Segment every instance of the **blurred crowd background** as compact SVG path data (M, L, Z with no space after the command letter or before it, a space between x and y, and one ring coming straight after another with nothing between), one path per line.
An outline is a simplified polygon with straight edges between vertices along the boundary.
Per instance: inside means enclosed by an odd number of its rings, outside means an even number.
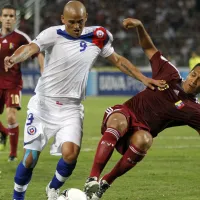
M159 50L161 50L164 56L169 58L174 65L188 67L188 62L192 52L200 53L200 25L199 21L200 15L200 0L121 0L81 0L85 5L89 15L87 23L87 26L94 25L98 25L103 26L109 30L114 36L114 40L113 45L116 51L131 60L135 64L139 66L146 66L149 64L138 44L137 36L135 30L127 31L123 29L122 24L123 19L129 17L139 18L144 24L147 30L150 34L155 44ZM61 24L60 17L62 13L63 7L67 1L65 0L40 0L40 25L39 30L41 31L51 26L57 25ZM35 37L33 32L34 20L34 0L1 0L1 5L8 3L15 5L18 10L18 28L28 34L31 38ZM105 63L105 60L99 59L95 65L102 66L109 65L109 63Z

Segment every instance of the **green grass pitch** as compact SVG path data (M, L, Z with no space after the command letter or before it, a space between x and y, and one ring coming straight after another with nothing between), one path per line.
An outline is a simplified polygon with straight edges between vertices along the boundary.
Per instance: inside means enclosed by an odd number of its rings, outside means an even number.
M200 192L199 188L200 182L200 139L197 133L189 127L172 128L160 133L158 137L154 139L154 143L152 147L149 151L145 159L125 175L117 179L103 197L102 200L190 200L200 200ZM83 103L85 107L84 134L81 153L79 157L77 166L72 175L61 189L62 190L72 187L82 189L85 181L89 174L98 140L101 137L100 132L101 121L106 107L121 103L129 97L88 97ZM26 200L46 200L45 187L52 177L59 157L50 156L48 145L42 153L39 161L34 171L32 180L28 188L26 196ZM8 151L8 144L6 150L0 153L0 200L6 200L11 199L13 187L13 179L16 167L18 163L7 163ZM26 116L26 106L30 96L23 96L23 109L18 113L18 117L20 125L20 139L18 155L19 161L22 156L23 150L23 127ZM115 151L104 172L106 173L113 167L120 157ZM5 114L0 118L5 124Z

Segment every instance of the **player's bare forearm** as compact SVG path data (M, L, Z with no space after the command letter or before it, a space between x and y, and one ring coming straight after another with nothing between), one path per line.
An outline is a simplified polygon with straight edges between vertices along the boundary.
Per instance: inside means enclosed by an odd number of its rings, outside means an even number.
M137 79L138 80L142 82L143 82L143 84L150 88L154 90L155 88L154 86L164 87L165 83L165 81L161 80L155 80L147 77L142 74L131 62L122 56L118 55L115 51L114 53L110 55L107 59L114 65L120 69L120 71L121 71L130 76Z
M9 57L10 56L5 57L4 62L5 71L7 72L10 69L8 68L12 68L13 65L17 63L25 61L27 59L33 55L39 52L39 48L36 44L32 43L29 44L25 45L24 45L20 47L15 51L13 55Z
M140 45L145 51L145 49L149 49L154 48L155 50L155 47L152 41L150 36L149 35L146 31L142 23L138 26L137 27L137 32Z
M115 51L114 53L107 58L112 64L119 68L119 70L126 74L139 80L142 81L142 78L144 78L144 75L141 73L140 72L131 62L122 56L117 54Z
M36 45L31 43L27 45L24 45L18 48L10 58L13 62L14 64L22 62L26 60L32 56L33 55L37 53L38 53L39 48L37 48L34 46Z
M121 71L130 76L137 79L138 80L142 82L144 82L142 81L146 78L132 63L122 56L120 56L116 66L121 70L119 71Z
M13 65L14 64L25 61L28 57L29 59L29 46L28 48L25 44L24 46L22 46L16 50L14 54L11 56L11 60L13 61Z
M131 18L126 18L128 19L124 19L123 24L124 28L128 29L135 28L136 28L138 36L140 46L142 47L146 55L149 59L157 52L157 50L152 41L149 35L146 31L141 21L137 19Z

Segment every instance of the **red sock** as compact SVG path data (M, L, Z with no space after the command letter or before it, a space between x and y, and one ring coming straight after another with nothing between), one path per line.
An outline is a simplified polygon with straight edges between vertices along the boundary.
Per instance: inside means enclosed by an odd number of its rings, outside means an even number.
M134 146L132 145L131 144L123 156L120 160L115 166L111 172L105 175L102 179L107 181L110 184L118 177L124 174L135 166L137 163L138 162L142 160L146 154L146 152L140 150Z
M3 125L0 121L0 132L2 132L4 134L8 135L9 134L9 130L3 126Z
M16 158L17 154L18 138L19 136L19 128L18 124L13 124L15 125L9 125L10 139L10 156L15 156Z
M90 175L90 177L96 176L95 177L99 178L100 175L104 168L111 156L114 150L115 146L117 142L120 137L120 133L115 129L111 128L107 128L102 137L98 145L92 168Z

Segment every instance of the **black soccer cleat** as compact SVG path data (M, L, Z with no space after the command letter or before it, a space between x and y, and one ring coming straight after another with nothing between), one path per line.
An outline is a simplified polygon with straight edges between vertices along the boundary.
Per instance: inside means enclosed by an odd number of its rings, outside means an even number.
M8 161L9 162L14 162L18 160L16 156L9 156Z
M92 198L90 199L95 200L99 200L110 186L107 182L106 180L100 180L99 183L99 190L93 194Z
M92 195L99 190L99 182L97 181L97 177L88 177L84 186L83 192L84 191L88 199L91 199Z

